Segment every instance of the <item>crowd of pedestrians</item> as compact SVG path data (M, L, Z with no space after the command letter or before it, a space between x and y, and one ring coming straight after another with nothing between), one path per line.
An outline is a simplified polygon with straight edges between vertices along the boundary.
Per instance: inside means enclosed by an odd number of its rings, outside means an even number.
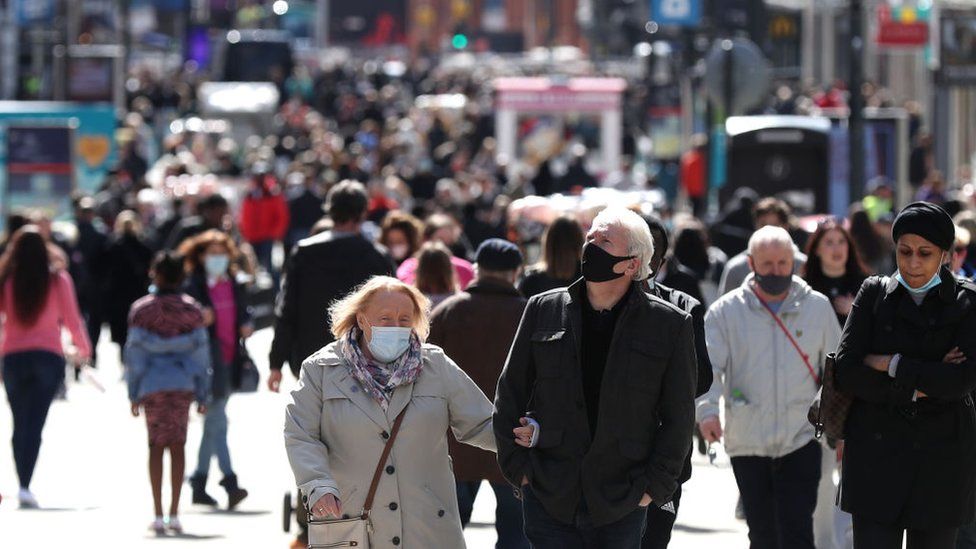
M139 162L148 143L131 144L99 194L77 197L68 228L35 211L10 214L0 259L0 315L4 382L14 419L13 447L22 508L39 506L29 487L47 411L63 385L66 365L98 367L93 350L106 323L122 354L132 413L146 419L155 532L183 531L178 512L191 404L204 418L196 466L189 476L193 504L235 508L248 496L230 460L228 401L240 389L260 301L274 299L268 391L280 391L285 364L299 383L285 412L284 444L301 493L302 548L317 525L370 512L373 547L460 547L482 481L495 492L497 548L667 548L695 451L712 452L719 443L730 457L752 548L899 547L905 530L911 548L967 547L976 536L976 422L973 323L976 203L941 189L931 168L917 185L927 200L898 210L880 183L842 219L825 217L810 228L799 223L787 202L740 188L715 220L638 203L559 212L539 230L510 210L511 201L546 189L572 190L598 183L576 155L573 171L554 176L547 161L530 174L494 154L489 103L476 77L426 72L398 78L338 69L320 74L314 101L286 97L275 134L236 145L186 133L167 137L158 160ZM826 356L836 353L838 387L853 397L844 440L818 439L806 413L823 381ZM469 105L454 117L417 109L411 99L420 92L464 92ZM210 464L216 456L226 503L208 494ZM171 456L169 511L162 506L163 455ZM150 113L142 109L124 122L135 135ZM181 188L189 176L234 177L199 181L194 193ZM70 331L72 347L62 347L61 324Z

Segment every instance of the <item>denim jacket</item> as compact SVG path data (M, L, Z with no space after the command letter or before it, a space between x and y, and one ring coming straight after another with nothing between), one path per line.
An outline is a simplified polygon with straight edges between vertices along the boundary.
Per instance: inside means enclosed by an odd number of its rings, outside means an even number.
M138 402L147 395L155 392L175 390L192 390L198 403L206 404L210 398L211 362L208 335L205 328L199 328L187 334L166 338L144 329L133 327L129 331L123 354L124 363L127 369L127 377L130 402Z

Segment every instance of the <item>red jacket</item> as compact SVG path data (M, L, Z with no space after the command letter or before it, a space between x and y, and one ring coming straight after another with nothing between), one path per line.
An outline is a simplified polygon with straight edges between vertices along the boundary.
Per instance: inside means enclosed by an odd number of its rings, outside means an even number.
M255 243L270 240L275 241L282 240L287 231L289 224L289 213L286 201L282 194L275 192L266 193L258 191L248 194L244 200L240 215L239 225L240 231L245 240L251 243Z
M690 198L701 198L705 196L707 192L705 157L701 151L696 149L691 149L682 155L680 163L680 177L682 185Z

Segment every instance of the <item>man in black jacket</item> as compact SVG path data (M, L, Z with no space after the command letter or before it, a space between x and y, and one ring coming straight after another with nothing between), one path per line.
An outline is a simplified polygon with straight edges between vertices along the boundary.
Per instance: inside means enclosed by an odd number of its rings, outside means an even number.
M498 447L498 462L507 480L521 488L526 536L537 549L572 547L611 549L639 549L648 505L668 505L678 484L689 449L694 419L696 364L691 316L642 291L642 281L648 277L653 245L646 223L632 211L609 207L595 218L583 249L583 279L566 288L540 294L529 301L497 388L493 421ZM515 444L513 431L527 410L542 427L532 449Z
M334 301L342 297L374 275L393 275L396 267L384 249L363 237L360 231L366 212L368 197L364 186L359 182L345 181L332 188L327 197L327 211L334 224L332 230L301 240L288 261L276 304L274 328L275 332L270 353L269 389L278 392L282 367L287 361L294 375L298 378L303 360L322 347L333 341L328 323L328 307Z
M652 275L648 280L646 291L691 315L693 328L697 362L697 380L695 394L696 398L706 393L713 382L713 372L705 343L704 324L705 308L701 302L688 294L667 286L656 279L664 262L669 246L669 238L668 231L658 217L650 216L643 216L648 225L654 243L654 253L651 259L650 268ZM679 481L670 505L660 507L652 506L648 511L647 527L641 544L642 549L651 549L666 548L669 543L682 492L681 485L691 477L692 469L691 459L692 449L689 449Z

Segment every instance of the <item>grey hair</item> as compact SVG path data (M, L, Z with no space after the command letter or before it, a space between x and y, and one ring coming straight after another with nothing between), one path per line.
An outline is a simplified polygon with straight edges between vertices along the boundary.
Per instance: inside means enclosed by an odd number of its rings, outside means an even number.
M654 243L647 224L637 213L622 207L612 206L604 209L593 219L592 228L611 226L617 226L625 230L628 234L627 255L635 256L639 265L638 271L633 276L633 280L645 280L651 275L649 264L654 252Z
M755 231L751 236L748 243L748 255L753 255L759 248L770 245L780 245L792 250L793 242L788 232L779 226L767 225Z

